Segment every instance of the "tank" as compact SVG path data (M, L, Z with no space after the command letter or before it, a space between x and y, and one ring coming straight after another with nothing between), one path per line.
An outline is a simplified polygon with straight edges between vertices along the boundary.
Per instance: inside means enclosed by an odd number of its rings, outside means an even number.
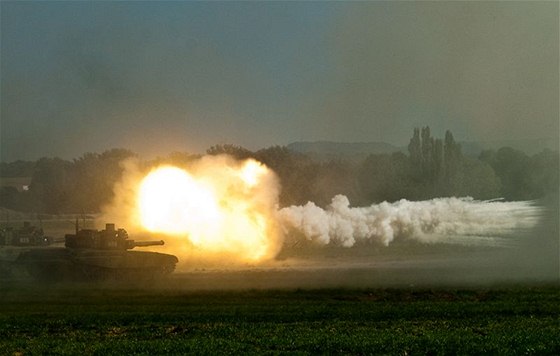
M5 227L0 230L0 279L11 278L18 272L18 263L22 255L33 249L42 249L56 242L53 238L45 236L43 229L32 225L25 220L22 227L17 228L11 227Z
M74 280L72 281L110 280L133 281L151 279L169 274L173 272L178 261L177 257L169 254L147 251L131 251L138 247L164 245L164 241L138 241L130 240L127 231L123 229L115 229L115 224L106 224L105 230L83 229L78 229L77 222L75 234L66 234L64 247L53 247L38 249L30 249L19 256L17 262L25 267L31 276L40 281Z

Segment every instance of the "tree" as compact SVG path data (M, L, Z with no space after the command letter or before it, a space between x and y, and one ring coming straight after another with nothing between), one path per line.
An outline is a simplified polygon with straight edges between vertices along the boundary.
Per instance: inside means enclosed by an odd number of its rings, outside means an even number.
M491 199L501 197L501 183L499 178L495 173L491 166L486 163L479 160L464 157L462 161L461 172L463 179L460 186L457 187L456 195L463 196L470 196L476 199Z
M436 139L433 146L433 155L432 153L433 161L434 177L438 185L442 185L443 176L444 156L443 141L440 139Z
M429 126L424 127L426 128L422 128L421 139L422 137L422 161L422 176L424 180L428 181L433 182L435 174L434 165L433 152L434 154L434 141L430 134L430 130Z
M461 172L460 168L463 162L462 161L463 158L460 145L456 143L450 130L446 130L443 149L443 168L444 192L448 195L457 195L460 189L462 182Z
M481 155L493 168L501 181L502 187L502 194L506 199L519 200L532 199L531 189L530 166L530 158L524 153L509 147L502 147L497 152L489 151L483 152Z
M501 182L501 195L507 199L516 200L524 200L541 198L548 194L558 192L558 169L559 165L558 160L558 152L554 152L547 150L530 157L523 152L509 147L502 147L496 151L492 150L483 151L480 156L480 160L490 165L495 171Z
M420 128L414 128L413 132L413 136L410 141L408 147L409 156L412 168L415 176L419 178L421 174L422 170L422 147L420 135Z
M558 196L559 185L559 152L546 149L541 152L531 157L531 173L532 194L534 198L539 198L551 193Z
M241 160L254 157L254 153L247 149L243 147L231 144L223 144L219 145L215 145L206 150L207 155L215 155L226 154L231 156L237 159Z
M70 176L72 177L73 195L68 207L70 211L98 212L102 206L110 202L113 196L113 188L116 182L122 178L123 169L120 163L127 159L136 156L132 151L124 149L111 149L100 154L94 153L86 153L82 157L75 159L69 168Z
M410 172L410 162L409 157L399 151L390 155L386 154L369 155L362 164L358 172L358 179L361 194L365 199L362 204L370 204L375 202L388 201L396 201L404 198L409 199L420 199L424 197L426 192L425 186L420 182L412 178Z
M274 146L257 151L254 157L269 167L276 173L280 180L282 188L279 200L280 206L299 205L304 204L313 199L317 196L317 191L312 188L318 180L321 174L321 165L317 162L313 161L309 156L301 153L291 151L285 147L281 146Z
M67 173L67 170L70 163L59 158L42 158L37 162L30 186L30 191L41 201L43 206L38 208L40 212L57 213L62 212L67 206L70 195L70 186Z

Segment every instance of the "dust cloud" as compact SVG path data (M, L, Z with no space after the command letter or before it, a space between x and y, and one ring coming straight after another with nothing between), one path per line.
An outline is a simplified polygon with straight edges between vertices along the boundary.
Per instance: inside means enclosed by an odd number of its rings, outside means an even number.
M180 261L174 278L177 285L187 283L193 288L323 287L373 285L408 285L428 283L478 283L525 279L548 280L556 278L558 267L553 251L559 245L553 229L542 234L543 224L551 224L554 207L545 208L546 202L532 201L475 200L468 197L450 197L419 201L401 200L393 203L385 202L364 207L353 207L346 196L336 195L328 206L321 208L312 202L299 206L278 207L280 186L275 173L254 160L261 172L244 183L243 172L249 161L239 161L227 156L206 156L186 167L178 167L195 181L204 183L215 195L214 202L225 215L216 221L216 236L197 232L197 224L209 225L214 221L197 221L197 209L205 205L198 201L184 202L198 195L193 192L177 194L181 187L168 187L171 195L176 203L167 209L189 206L183 211L167 210L167 214L174 215L175 223L181 225L178 231L150 228L144 223L139 203L139 194L144 178L161 167L141 167L138 161L130 160L123 163L125 170L123 178L115 187L115 198L99 219L115 222L128 229L133 239L164 239L167 245L152 250L177 255ZM239 229L239 219L244 224L261 224L255 238ZM196 227L182 230L182 223Z

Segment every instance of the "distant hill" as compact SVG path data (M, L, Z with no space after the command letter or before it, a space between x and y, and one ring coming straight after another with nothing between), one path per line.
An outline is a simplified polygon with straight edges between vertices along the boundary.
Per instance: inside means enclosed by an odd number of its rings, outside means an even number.
M403 151L403 149L387 143L381 142L358 142L354 143L342 142L320 141L311 142L307 141L290 143L287 148L292 151L307 154L316 158L324 159L343 158L363 158L371 154L385 154L399 151Z

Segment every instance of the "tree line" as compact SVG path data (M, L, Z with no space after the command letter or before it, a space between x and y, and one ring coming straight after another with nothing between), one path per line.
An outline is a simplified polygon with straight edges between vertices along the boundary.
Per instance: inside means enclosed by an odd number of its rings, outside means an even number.
M402 199L419 200L445 196L471 196L476 199L503 198L507 200L525 200L538 199L551 194L558 194L559 180L559 157L557 151L545 150L532 156L508 147L484 151L476 158L465 156L449 130L443 138L432 137L429 127L415 128L408 146L408 153L372 154L363 160L335 159L322 161L280 146L273 146L253 152L243 147L229 144L212 146L206 151L208 155L228 154L238 159L254 158L262 162L275 171L282 184L280 206L299 205L312 201L321 206L327 205L335 194L347 195L354 206L367 205L383 201L394 201ZM15 188L3 186L0 190L0 206L19 211L54 214L61 213L97 212L113 199L113 185L121 179L124 169L120 162L128 158L136 158L143 170L164 163L187 167L202 156L178 151L152 160L140 160L134 152L124 149L113 149L100 153L86 153L81 157L70 161L57 158L42 158L34 162L19 161L0 164L0 176L5 177L32 177L28 191L19 191Z

